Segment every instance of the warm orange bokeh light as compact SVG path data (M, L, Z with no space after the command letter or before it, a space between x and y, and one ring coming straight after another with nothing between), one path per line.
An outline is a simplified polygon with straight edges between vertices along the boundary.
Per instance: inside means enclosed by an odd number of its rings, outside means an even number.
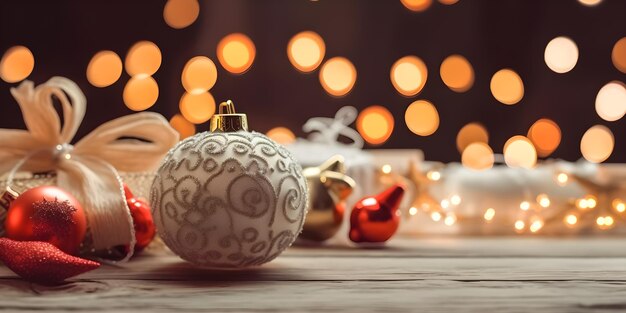
M456 3L460 0L439 0L440 3L447 5L451 5Z
M180 114L175 114L170 120L170 125L178 132L180 136L180 140L184 139L191 136L195 135L196 131L195 125L187 120Z
M142 75L133 76L126 84L123 91L123 100L128 108L134 111L143 111L153 106L157 100L159 95L159 90L157 82L149 75L142 74Z
M426 100L419 100L410 104L405 112L405 121L408 128L414 133L421 136L428 136L434 133L438 128L440 122L439 119L439 115L434 105Z
M493 95L498 101L504 104L511 105L518 103L523 98L524 92L524 86L521 77L514 71L510 69L502 69L494 74L490 83L490 88Z
M217 68L212 60L204 56L196 56L188 61L184 67L181 76L181 82L186 91L192 93L198 93L210 90L216 82L217 78Z
M277 142L284 145L292 143L296 140L296 137L294 133L289 129L285 127L276 127L269 130L266 134L267 136Z
M534 146L531 141L527 138L520 135L511 137L505 144L503 150L504 154L505 162L509 167L514 167L531 168L535 166L537 159L537 154Z
M557 73L565 73L571 71L575 66L578 60L579 54L578 48L575 42L571 38L560 36L562 37L557 37L551 40L547 45L544 52L544 60L547 66L553 71Z
M199 5L198 0L168 0L165 5L163 13L163 17L166 23L171 27L177 29L181 29L189 26L195 22L199 15L199 11L200 9Z
M603 119L607 121L616 121L622 118L626 113L626 86L622 83L618 81L613 81L603 86L599 91L596 97L595 106L597 114Z
M452 90L458 92L464 92L470 89L474 82L474 71L472 66L466 58L460 55L451 55L443 61L440 67L440 75L444 83Z
M101 51L95 54L89 63L87 67L86 75L88 80L93 86L100 87L107 87L119 80L123 70L123 65L120 57L115 52L106 50L105 51Z
M15 46L8 49L0 60L0 78L8 83L13 83L21 81L27 78L32 72L34 68L34 57L31 51L26 46Z
M487 144L489 139L488 132L484 126L479 123L474 122L467 124L459 130L456 139L456 143L458 151L462 153L466 148L468 146L473 143L479 142Z
M191 93L185 92L180 101L179 106L180 111L185 118L190 122L196 124L200 124L208 121L215 112L216 103L213 97L208 91L203 91L198 93Z
M333 96L343 96L350 92L354 85L357 78L357 71L353 64L347 59L343 57L333 57L323 64L319 73L319 79L322 86L326 92Z
M162 61L162 57L160 49L155 43L148 41L140 41L132 46L126 56L125 63L126 72L132 76L141 74L152 75L159 69Z
M432 2L432 0L401 0L401 3L408 9L415 12L419 12L423 11L427 9L431 6Z
M464 167L476 170L484 170L489 169L493 166L494 162L494 155L492 150L489 145L483 142L474 142L469 145L463 150L462 155L462 163Z
M236 74L241 74L247 71L253 64L256 54L256 49L254 44L250 38L244 34L240 33L233 33L225 37L218 43L217 52L218 59L221 65L229 72Z
M418 94L424 86L427 80L428 71L424 62L419 58L415 56L405 56L394 63L390 71L390 79L395 89L401 94L408 97Z
M295 68L303 72L310 72L316 69L321 63L325 55L325 43L319 34L311 31L305 31L297 34L289 41L287 48L288 59Z
M586 6L595 6L601 3L603 1L601 0L578 0L580 3Z
M391 113L385 107L379 106L371 106L361 111L357 119L356 125L359 132L364 139L366 141L371 144L376 145L384 143L389 138L393 131L394 125L394 119Z
M606 127L602 125L595 125L585 132L581 140L580 147L582 155L587 161L595 163L600 163L609 158L613 151L614 147L614 137L611 131Z
M625 73L626 73L626 37L622 37L621 39L616 42L612 50L612 61L614 65L620 72Z
M549 119L543 118L535 122L530 128L528 132L528 137L534 145L537 151L538 156L543 157L547 157L555 151L561 142L561 131L559 126L553 121Z

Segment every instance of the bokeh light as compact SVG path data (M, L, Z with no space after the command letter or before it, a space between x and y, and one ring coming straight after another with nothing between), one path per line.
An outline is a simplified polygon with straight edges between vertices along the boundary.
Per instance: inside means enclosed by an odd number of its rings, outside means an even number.
M15 46L8 49L0 60L0 78L8 83L13 83L21 81L27 78L32 72L34 68L34 57L31 51L26 46Z
M287 51L288 59L295 68L303 72L310 72L316 69L321 63L325 55L325 43L319 34L311 31L305 31L299 33L292 37L287 46Z
M519 206L522 211L528 211L530 208L530 203L527 201L522 201Z
M569 227L571 227L575 225L578 221L579 218L577 214L575 213L568 213L564 218L563 220L565 224Z
M126 84L123 91L123 100L128 108L134 111L143 111L153 106L157 100L159 95L159 90L157 82L149 75L142 74L142 75L133 76Z
M494 155L492 149L486 143L482 142L475 142L470 144L463 150L462 155L462 163L464 167L476 170L484 170L489 169L493 166L494 162Z
M620 72L625 73L626 73L626 37L622 37L621 39L616 42L612 50L612 61L614 65Z
M534 145L537 151L538 156L545 157L553 153L559 145L561 141L561 131L559 126L553 121L549 119L544 118L536 121L530 128L528 132L528 137Z
M123 66L121 58L113 51L104 50L96 53L90 61L87 67L86 74L88 80L93 86L100 87L107 87L119 80L123 70Z
M203 56L196 56L189 60L184 67L181 76L181 82L186 91L192 93L198 93L210 90L215 85L217 78L217 68L213 61L207 57Z
M126 72L131 76L142 74L153 75L159 68L162 61L162 57L160 49L155 43L148 41L140 41L132 46L126 56L125 63Z
M408 128L414 133L421 136L428 136L434 133L438 129L440 121L439 120L439 115L434 105L426 100L419 100L410 104L405 111L405 121Z
M424 86L427 80L427 68L424 62L419 58L415 56L405 56L395 62L392 66L390 73L390 79L395 89L401 94L408 97L418 94Z
M289 144L295 142L296 138L295 134L289 129L285 127L277 127L270 129L266 134L268 137L279 143L284 145Z
M615 121L620 119L626 114L626 88L624 84L618 81L613 81L603 86L599 91L596 97L595 104L595 108L598 115L603 119L607 121Z
M323 64L319 74L320 83L327 93L334 96L344 96L352 89L356 81L357 75L356 67L347 59L343 57L333 57Z
M393 131L394 125L394 119L391 113L385 107L379 106L371 106L360 112L356 122L357 129L366 142L375 145L384 143L389 138Z
M170 120L170 125L178 132L180 136L180 140L181 140L194 135L196 133L196 129L195 125L187 120L180 114L175 114Z
M401 0L401 3L408 9L415 12L419 12L423 11L427 9L431 6L432 2L432 0Z
M440 67L440 75L444 83L452 90L458 92L464 92L470 89L474 82L474 71L472 66L466 58L460 55L451 55L443 61Z
M593 7L591 6L595 6L601 3L604 0L578 0L579 2L580 3L586 6Z
M557 73L565 73L571 71L575 66L578 60L579 52L577 46L573 40L567 37L560 36L562 37L557 37L551 40L547 45L544 52L544 59L547 66L553 71Z
M458 151L462 153L466 147L473 143L479 142L487 144L489 139L488 132L484 126L479 123L472 122L467 124L459 130L456 139L456 143Z
M542 208L546 208L550 206L551 202L551 201L548 195L544 193L542 193L538 195L537 194L536 201Z
M451 5L456 3L460 0L439 0L440 3L447 5Z
M490 88L493 95L498 101L504 104L511 105L518 103L523 98L524 92L524 86L521 77L514 71L510 69L502 69L495 73L492 78L490 84Z
M580 147L582 155L588 162L599 163L605 161L612 154L614 146L614 137L611 131L606 127L602 125L595 125L585 132L581 140Z
M491 222L495 216L496 212L495 209L491 208L487 208L489 209L485 210L483 217L487 222Z
M514 167L531 168L536 164L537 158L537 154L535 148L532 143L529 139L521 135L517 135L512 137L506 142L503 150L504 154L505 163L510 167Z
M185 92L181 98L179 105L180 113L190 122L196 124L200 124L208 121L215 112L216 105L213 96L206 91L205 91L191 93Z
M256 49L254 44L250 38L244 34L240 33L234 33L224 37L218 44L217 49L217 54L220 64L229 72L236 74L241 74L247 71L253 64L256 54Z
M189 26L195 22L199 15L200 8L198 0L168 0L164 7L163 13L163 17L167 25L173 28L177 29L181 29Z

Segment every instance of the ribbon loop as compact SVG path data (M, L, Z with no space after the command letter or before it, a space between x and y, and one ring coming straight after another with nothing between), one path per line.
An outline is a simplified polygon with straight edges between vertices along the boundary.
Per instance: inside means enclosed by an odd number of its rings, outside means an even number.
M352 142L345 145L356 148L362 148L364 144L363 140L357 131L356 131L348 126L356 120L358 113L357 109L351 106L345 106L338 110L334 118L318 117L310 118L303 126L303 131L311 133L309 136L310 141L322 143L330 145L337 145L341 143L338 140L340 136L346 137L352 141Z
M137 113L109 121L94 130L75 145L70 144L84 117L86 110L86 100L84 95L76 84L67 78L55 77L36 87L29 81L25 81L16 88L12 88L11 92L19 105L28 130L0 129L0 173L10 172L9 178L18 170L23 170L35 172L56 171L58 186L75 196L82 204L86 211L94 249L105 249L119 245L130 245L128 259L132 253L134 242L134 227L125 198L122 183L117 171L154 171L167 151L178 141L178 134L160 114L147 112ZM60 102L63 116L63 126L60 117L54 106L54 97Z

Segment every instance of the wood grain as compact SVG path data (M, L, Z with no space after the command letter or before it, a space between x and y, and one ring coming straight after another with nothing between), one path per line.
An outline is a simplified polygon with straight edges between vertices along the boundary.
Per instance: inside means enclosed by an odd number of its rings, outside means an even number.
M165 251L152 251L122 266L106 266L59 286L44 286L28 283L16 278L7 268L0 267L0 308L9 311L98 311L133 312L154 311L283 312L305 311L314 312L399 312L416 311L427 312L472 311L513 312L544 311L555 312L626 311L626 240L619 238L562 239L544 238L440 238L436 239L398 239L383 248L358 249L345 247L303 248L296 246L267 266L241 271L215 271L196 268Z

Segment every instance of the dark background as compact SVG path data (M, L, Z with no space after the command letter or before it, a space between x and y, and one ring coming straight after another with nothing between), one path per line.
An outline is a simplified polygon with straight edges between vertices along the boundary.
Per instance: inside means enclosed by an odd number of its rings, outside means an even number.
M334 116L337 109L345 105L353 105L360 109L376 104L385 106L394 114L396 122L393 135L381 148L423 148L427 159L446 161L461 160L454 141L458 130L468 122L482 122L490 132L490 144L496 152L501 152L504 142L513 135L526 133L531 124L541 117L547 117L557 122L563 133L562 143L552 156L574 161L580 157L579 143L583 133L592 125L604 124L614 131L616 146L608 162L626 162L626 125L622 121L604 122L595 112L594 103L597 92L606 83L613 80L626 81L626 75L616 70L611 61L611 50L616 41L626 35L626 1L606 0L596 7L585 7L575 0L543 1L515 0L500 1L462 0L453 5L443 5L435 1L427 11L418 13L409 11L397 0L305 0L263 1L252 0L200 1L200 16L194 24L181 30L171 29L163 20L164 1L147 0L51 1L0 1L0 54L15 45L26 45L35 54L35 68L29 79L41 84L55 74L76 80L87 96L89 106L79 137L106 121L132 112L123 105L122 90L129 77L125 72L119 81L106 89L90 86L85 75L86 66L95 53L104 49L116 51L123 59L131 45L140 40L151 40L161 48L163 63L154 77L160 85L159 101L150 110L162 113L168 119L178 112L178 103L183 91L179 75L187 59L197 55L207 55L218 65L218 82L211 91L217 102L232 98L240 110L249 114L251 128L264 132L275 126L286 126L302 137L301 125L312 116ZM286 44L292 36L303 30L313 30L325 38L327 58L344 55L355 64L359 76L353 89L346 97L336 98L327 95L319 84L318 71L308 74L299 73L289 62L286 55ZM244 32L254 41L258 53L250 70L241 76L228 73L218 63L215 50L218 40L232 32ZM421 57L429 69L428 81L420 94L410 99L396 93L389 79L390 66L399 58L411 54ZM413 136L404 123L404 109L415 99L426 99L436 104L442 122L436 133L428 137ZM439 75L439 66L446 57L457 53L465 56L473 66L476 78L473 87L465 93L455 93L444 85ZM556 36L569 36L577 43L580 55L576 67L567 74L553 73L545 64L543 57L546 44ZM518 105L508 106L496 102L488 88L493 73L502 68L513 68L524 80L525 96ZM14 84L0 83L0 128L24 128L18 107L8 91ZM205 130L209 124L198 125L198 130Z

